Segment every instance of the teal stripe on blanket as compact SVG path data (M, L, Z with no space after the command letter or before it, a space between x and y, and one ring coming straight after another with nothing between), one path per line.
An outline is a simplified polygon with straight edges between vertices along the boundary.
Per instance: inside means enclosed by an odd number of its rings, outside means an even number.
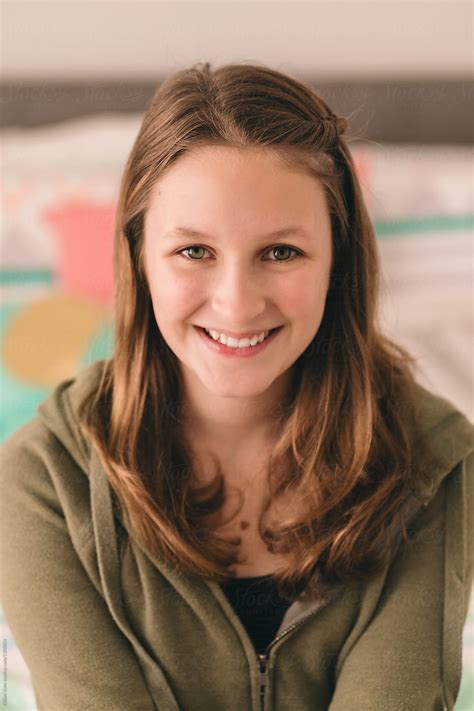
M375 221L374 224L375 231L378 239L384 239L396 237L406 234L415 234L420 235L446 231L467 230L473 228L474 224L474 215L465 215L463 216L438 216L427 218L392 221L394 222Z
M27 269L23 270L0 270L0 285L11 285L28 283L47 284L53 284L54 280L54 274L52 270L44 269L36 269L30 270Z

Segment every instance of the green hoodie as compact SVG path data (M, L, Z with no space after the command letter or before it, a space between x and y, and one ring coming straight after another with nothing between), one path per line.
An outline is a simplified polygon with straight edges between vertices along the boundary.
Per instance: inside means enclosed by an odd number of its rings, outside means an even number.
M265 710L290 711L430 711L453 708L460 686L462 663L462 634L470 597L473 567L474 425L448 401L417 385L425 431L440 462L433 470L425 503L412 499L403 514L409 522L410 545L397 543L389 564L369 581L332 586L320 579L318 593L310 600L296 600L286 612L277 635L260 660L246 631L218 583L194 575L178 573L131 541L119 515L114 493L93 448L79 434L75 412L86 390L96 384L104 361L98 361L74 378L60 383L38 410L38 415L10 436L1 447L2 497L2 602L8 623L28 667L40 711L256 711Z

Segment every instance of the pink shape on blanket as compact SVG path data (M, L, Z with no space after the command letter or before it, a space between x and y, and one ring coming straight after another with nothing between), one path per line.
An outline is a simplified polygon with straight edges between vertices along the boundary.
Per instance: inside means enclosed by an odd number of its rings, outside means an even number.
M113 251L115 212L116 206L110 203L99 203L80 199L70 200L55 207L48 207L41 212L40 219L52 230L57 246L57 277L61 288L65 293L84 297L108 305L113 301Z

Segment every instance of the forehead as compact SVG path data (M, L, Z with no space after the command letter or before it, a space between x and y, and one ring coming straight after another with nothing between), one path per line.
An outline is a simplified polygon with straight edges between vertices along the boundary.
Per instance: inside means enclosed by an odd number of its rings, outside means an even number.
M295 158L293 167L293 162L286 158L283 152L273 147L237 147L215 144L217 145L205 145L193 147L187 150L175 160L174 165L179 165L184 166L185 164L199 166L230 162L244 166L250 163L254 164L258 163L270 169L281 168L285 168L297 170L299 165Z
M297 161L296 154L293 158L274 148L262 147L237 148L228 146L212 145L205 145L190 149L176 158L157 181L156 185L165 183L171 175L190 173L197 171L203 171L207 173L221 170L232 167L232 170L241 173L258 171L269 176L276 174L285 175L305 175L316 180L310 173L309 169L302 160Z
M153 185L148 204L148 211L151 219L165 218L167 213L172 211L175 217L186 221L189 216L206 213L218 218L220 213L243 219L247 215L252 218L271 220L273 214L291 222L298 216L325 210L326 204L323 184L302 165L291 165L272 149L239 149L221 146L206 146L186 152L175 161Z

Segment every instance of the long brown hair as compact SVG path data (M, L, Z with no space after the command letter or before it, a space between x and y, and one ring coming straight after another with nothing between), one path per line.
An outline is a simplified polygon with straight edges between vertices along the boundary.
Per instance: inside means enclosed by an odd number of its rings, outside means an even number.
M192 455L185 445L181 418L182 388L179 365L156 325L143 260L144 217L154 183L187 151L205 145L219 145L242 149L267 148L289 164L302 167L323 185L331 218L333 262L323 321L312 342L298 360L294 384L280 415L280 437L268 464L268 495L259 524L261 536L273 552L287 554L288 565L275 575L282 593L290 596L304 589L316 567L328 580L338 582L365 578L387 561L394 536L389 535L407 498L416 492L417 476L412 466L414 436L418 421L414 358L383 334L378 322L379 266L376 238L364 202L346 137L347 118L335 115L313 88L271 68L243 63L212 69L208 62L175 73L159 86L149 105L124 170L117 209L115 239L115 343L113 356L105 362L101 381L85 400L78 419L84 432L97 449L123 513L131 538L177 569L223 581L233 576L227 567L236 561L238 540L223 540L209 523L226 500L226 488L221 471L209 486L197 488ZM272 502L290 499L304 503L298 514L284 512L271 524L266 518Z

